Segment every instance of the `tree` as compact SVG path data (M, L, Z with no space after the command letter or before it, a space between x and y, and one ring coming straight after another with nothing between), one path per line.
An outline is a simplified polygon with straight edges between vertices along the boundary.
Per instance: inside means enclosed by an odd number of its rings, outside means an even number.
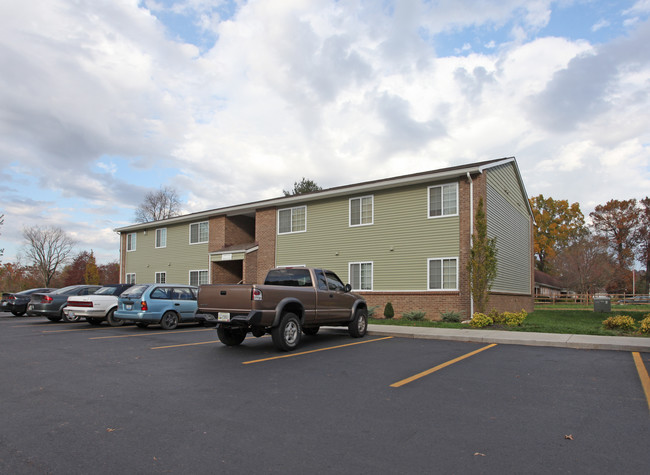
M645 274L646 288L650 288L650 197L647 197L640 201L641 207L639 214L639 220L635 235L635 240L637 244L637 258L645 267Z
M475 229L468 265L468 270L470 282L470 289L476 309L479 313L485 313L488 305L490 291L497 274L497 257L496 238L489 238L487 235L487 221L484 209L483 199L481 197L475 215Z
M33 264L37 269L41 277L45 287L49 287L51 281L59 266L65 263L69 255L72 251L75 241L64 232L61 228L55 227L50 227L42 228L35 226L23 228L23 236L27 242L25 249L25 255Z
M144 200L135 211L135 220L142 223L152 221L156 221L180 215L181 211L181 203L177 192L174 188L165 186L160 188L158 191L153 191L146 194Z
M600 205L596 206L594 212L590 213L594 228L598 233L606 239L614 253L621 268L627 269L632 265L634 256L635 244L635 230L639 217L639 212L636 199L629 200L611 200L604 205Z
M84 283L88 285L96 285L100 284L100 277L99 272L94 255L93 251L91 249L90 255L85 267L84 278Z
M99 273L100 277L99 281L104 284L114 284L119 283L119 272L120 268L118 262L112 262L112 263L101 265L98 268Z
M90 257L90 253L87 251L80 251L75 257L71 259L70 263L63 268L61 277L64 286L84 284L85 282L85 273Z
M545 198L541 195L529 199L534 217L534 250L536 261L536 267L543 272L550 272L550 261L564 248L574 242L586 233L584 217L577 202L570 205L567 200L555 200L551 198Z
M1 227L4 223L4 214L0 215L0 225ZM4 249L3 247L1 250L0 248L0 258L1 258L3 257ZM0 259L0 263L1 263L1 259Z
M323 189L313 181L303 177L300 182L294 182L293 190L289 191L283 189L284 196L291 196L303 194L320 191Z

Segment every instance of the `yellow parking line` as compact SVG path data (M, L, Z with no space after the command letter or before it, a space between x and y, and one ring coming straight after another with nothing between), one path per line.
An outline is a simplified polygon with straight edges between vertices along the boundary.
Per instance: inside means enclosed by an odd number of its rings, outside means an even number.
M646 398L648 405L649 410L650 408L650 377L641 357L638 351L632 353L641 382Z
M195 332L202 331L213 331L215 330L212 328L203 329L187 330L173 331L151 332L143 331L142 333L122 335L118 335L99 337L94 337L88 338L93 340L96 339L123 338L134 337L138 337L154 335L165 335L177 333Z
M324 351L346 347L351 346L379 341L394 338L391 336L388 337L378 338L370 340L366 340L358 342L341 345L330 347L307 351L282 355L268 358L249 361L244 362L241 364L250 364L264 362L273 360L298 356Z
M389 386L397 388L405 385L430 374L476 354L491 348L498 345L494 344L491 344L484 347L449 361L441 364L435 367L410 377L392 384Z
M68 332L87 331L91 331L106 330L110 328L108 327L99 328L97 327L89 327L85 328L70 329L60 330L44 330L40 333L53 333Z
M155 347L149 348L153 350L161 349L174 348L179 347L192 346L217 343L220 341L218 340L214 340L216 341L199 342L195 343L182 344L165 346Z

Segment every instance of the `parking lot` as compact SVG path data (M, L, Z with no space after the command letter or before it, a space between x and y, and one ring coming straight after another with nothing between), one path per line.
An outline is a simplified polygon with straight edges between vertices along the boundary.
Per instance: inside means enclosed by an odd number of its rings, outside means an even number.
M341 330L325 330L315 336L305 336L297 352L277 353L269 337L249 337L239 348L220 345L214 329L189 325L170 332L151 325L148 329L55 323L39 318L18 318L0 312L2 429L0 443L0 473L84 474L89 473L507 473L647 473L650 462L650 408L638 367L650 368L650 353L564 349L370 336L354 340Z

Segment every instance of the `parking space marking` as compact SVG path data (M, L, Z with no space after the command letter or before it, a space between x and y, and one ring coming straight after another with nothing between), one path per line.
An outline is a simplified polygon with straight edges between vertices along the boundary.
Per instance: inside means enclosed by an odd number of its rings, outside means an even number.
M107 330L111 327L88 327L84 328L69 329L61 330L43 330L40 332L45 333L56 333L69 332L88 331L92 331Z
M301 352L296 353L292 353L261 359L242 362L242 364L251 364L258 363L275 360L279 359L305 355L323 351L326 351L340 348L357 345L390 339L395 338L391 336L379 338L341 345L330 347L323 348Z
M497 344L491 344L484 347L451 360L441 364L423 372L417 374L410 377L397 382L390 385L390 387L398 388L403 386L416 380L433 373L458 362L465 359L491 348L497 346Z
M154 335L164 335L178 333L184 333L204 331L214 331L214 328L201 328L203 329L187 330L172 331L152 332L145 332L134 334L121 335L117 335L98 337L94 337L88 338L92 340L99 339L121 338L136 337L140 337Z
M632 354L641 382L646 398L648 405L650 411L650 377L641 357L639 352L633 352Z
M163 346L149 348L153 350L182 347L191 346L201 345L208 344L219 343L219 340L215 340L213 341L201 342L182 344Z

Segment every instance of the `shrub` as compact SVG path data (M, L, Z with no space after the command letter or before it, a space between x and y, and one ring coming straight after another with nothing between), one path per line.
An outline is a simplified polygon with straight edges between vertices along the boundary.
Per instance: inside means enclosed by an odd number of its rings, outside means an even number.
M629 316L625 315L618 315L620 316L610 317L602 322L605 327L609 329L630 330L634 330L635 326L635 322L633 318Z
M511 326L520 326L523 322L527 316L527 312L522 309L522 311L518 313L504 312L504 317L506 325Z
M488 315L488 317L492 318L494 324L505 324L506 322L505 314L503 314L499 313L496 309L492 309Z
M410 312L406 312L402 314L403 318L407 319L408 320L418 321L423 320L427 312L423 311L412 311Z
M480 328L488 326L493 324L493 319L488 316L482 313L474 313L469 325L475 328Z
M447 312L441 313L441 317L442 321L447 322L456 322L454 323L460 322L462 317L461 317L460 313L454 311L451 311Z
M375 314L376 310L381 306L372 306L368 308L367 313L368 311L368 316L369 318L373 318Z
M384 309L383 313L384 317L390 319L394 317L395 313L391 302L387 302Z
M645 314L643 320L641 320L640 325L639 331L642 333L650 333L650 314Z

